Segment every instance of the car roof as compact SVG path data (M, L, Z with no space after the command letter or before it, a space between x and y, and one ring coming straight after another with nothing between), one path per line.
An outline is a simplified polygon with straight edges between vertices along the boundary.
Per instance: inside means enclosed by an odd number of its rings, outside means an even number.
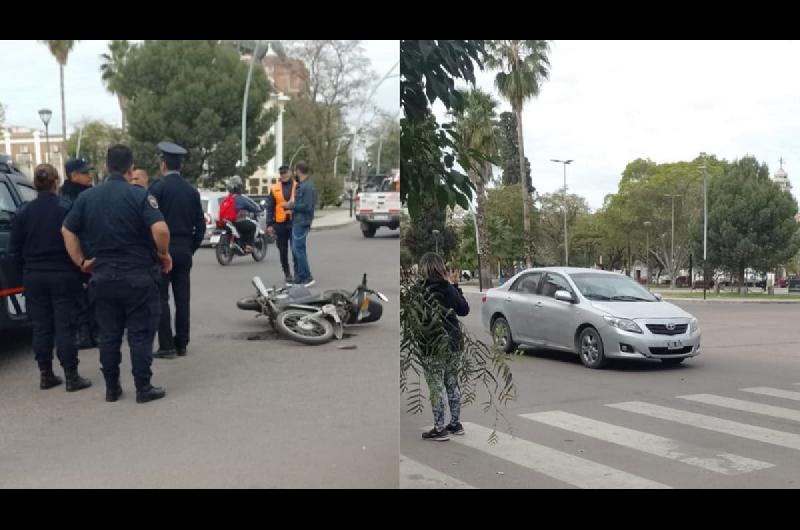
M530 272L550 272L570 275L578 273L589 273L609 275L618 275L619 273L597 269L576 267L535 267L530 269L522 270L519 274Z

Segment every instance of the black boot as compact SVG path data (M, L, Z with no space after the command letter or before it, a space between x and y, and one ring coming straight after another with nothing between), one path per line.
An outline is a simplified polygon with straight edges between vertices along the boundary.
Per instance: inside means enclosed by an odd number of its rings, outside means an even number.
M118 380L114 382L106 382L106 402L115 402L121 397L122 393L122 389L120 384Z
M176 350L177 356L186 356L187 354L187 349L184 345L184 347L176 347Z
M175 359L177 355L176 349L159 349L157 352L153 353L153 357L161 359Z
M95 347L95 345L92 340L91 334L88 327L82 326L77 333L76 346L79 350L88 349Z
M63 380L59 377L55 375L51 369L41 371L40 385L40 389L45 390L62 384Z
M65 369L66 385L66 391L71 392L77 391L83 389L90 387L93 384L89 380L81 377L78 373L77 367L72 369Z
M137 395L136 399L137 403L144 403L155 400L165 397L166 393L165 389L148 384L147 386L137 390Z

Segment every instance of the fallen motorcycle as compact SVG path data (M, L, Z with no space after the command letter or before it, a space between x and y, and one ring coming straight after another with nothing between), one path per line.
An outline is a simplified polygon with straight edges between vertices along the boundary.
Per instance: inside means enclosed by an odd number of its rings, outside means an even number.
M334 338L342 339L344 326L373 322L379 320L382 314L382 304L376 298L387 303L388 298L381 293L368 288L366 273L360 283L352 293L345 290L328 290L319 295L315 295L305 286L274 287L270 289L265 287L258 275L251 280L258 294L240 299L236 304L239 309L256 312L261 316L266 316L272 325L282 336L305 344L316 345L328 342Z

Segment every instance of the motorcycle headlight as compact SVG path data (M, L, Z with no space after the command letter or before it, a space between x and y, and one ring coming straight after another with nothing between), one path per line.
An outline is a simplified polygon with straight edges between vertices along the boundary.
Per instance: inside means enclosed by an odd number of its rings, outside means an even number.
M692 318L690 322L690 330L692 333L697 332L699 328L698 324L698 320L696 318Z
M604 318L609 325L618 329L630 332L642 334L643 333L640 327L632 320L608 316L604 316Z

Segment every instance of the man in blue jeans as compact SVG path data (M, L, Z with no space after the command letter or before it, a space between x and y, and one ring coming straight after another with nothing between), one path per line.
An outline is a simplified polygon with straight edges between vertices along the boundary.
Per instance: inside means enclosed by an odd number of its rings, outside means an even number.
M291 210L293 214L292 237L292 249L294 258L295 274L294 284L309 287L315 283L310 271L306 250L306 239L313 221L316 201L316 192L312 182L308 178L310 168L306 162L302 161L295 166L295 175L297 183L294 200L280 206L285 210Z

